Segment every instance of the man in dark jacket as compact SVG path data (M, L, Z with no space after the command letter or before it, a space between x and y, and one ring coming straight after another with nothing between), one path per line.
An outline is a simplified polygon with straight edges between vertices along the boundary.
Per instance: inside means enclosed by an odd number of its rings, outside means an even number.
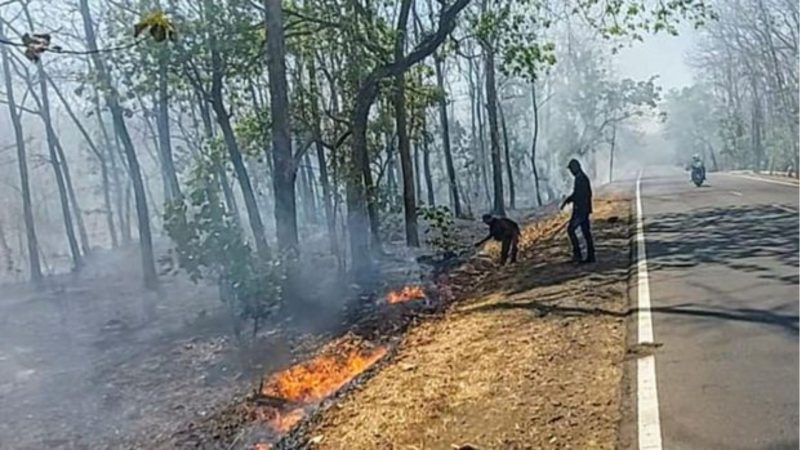
M580 164L577 160L573 159L569 161L568 168L575 178L573 193L565 199L561 206L562 210L569 203L573 204L572 216L568 225L567 230L573 249L573 261L581 263L591 263L595 262L595 252L590 223L590 216L592 212L592 194L590 182L588 178L581 168ZM579 227L586 242L587 256L585 260L581 258L580 247L576 232Z
M491 239L501 242L501 265L505 264L508 258L510 250L511 263L515 263L517 259L519 236L520 238L520 229L517 223L510 219L502 217L496 218L489 214L485 214L482 218L483 222L489 226L489 235L474 246L478 247Z

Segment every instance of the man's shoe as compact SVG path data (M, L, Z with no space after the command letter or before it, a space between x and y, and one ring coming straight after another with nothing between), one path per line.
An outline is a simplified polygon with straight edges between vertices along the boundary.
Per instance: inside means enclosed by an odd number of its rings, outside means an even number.
M584 264L583 265L587 264L591 264L596 263L596 259L594 258L587 258L587 259L580 262L580 264Z

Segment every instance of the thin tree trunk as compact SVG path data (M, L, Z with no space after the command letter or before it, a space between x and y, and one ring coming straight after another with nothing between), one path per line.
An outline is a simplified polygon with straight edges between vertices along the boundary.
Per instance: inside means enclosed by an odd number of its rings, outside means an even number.
M374 182L369 161L369 157L365 148L365 156L361 161L362 177L363 175L367 197L367 210L370 226L370 238L373 251L380 253L382 250L382 241L380 235L380 217L377 203L378 199L377 192L377 187Z
M169 117L168 66L169 50L167 45L159 50L158 59L158 75L157 114L158 142L160 151L161 169L166 180L166 189L164 194L167 201L178 199L182 197L173 158L170 133Z
M251 182L245 165L227 112L222 104L221 92L212 102L220 129L239 185L248 215L249 224L254 238L257 252L262 256L266 256L270 253L263 224Z
M132 183L129 179L127 183L126 181L124 196L124 212L126 228L126 233L128 237L129 241L132 241L132 228L133 228L131 216L131 209L132 187Z
M511 209L516 209L516 200L515 187L512 166L509 142L505 117L502 104L498 103L498 109L500 116L500 121L503 135L503 139L505 154L505 161L507 176L509 187L509 204Z
M321 121L319 109L319 90L317 82L314 58L309 58L308 72L311 98L310 102L311 114L313 122L315 143L314 142L316 152L320 175L319 175L323 198L322 197L328 234L331 247L331 252L335 255L339 255L338 240L336 233L336 224L332 197L333 193L331 188L322 140Z
M266 0L268 38L267 39L267 66L269 77L269 82L272 129L273 187L274 185L276 231L279 249L283 253L295 256L299 250L296 210L295 185L297 162L292 152L290 116L288 97L288 86L286 78L286 54L283 27L283 14L280 0Z
M533 134L531 146L531 162L534 180L535 189L537 202L537 206L541 207L543 205L539 182L539 175L538 175L536 158L537 144L539 129L539 115L537 97L536 93L535 82L531 82L531 95L533 114Z
M393 210L396 204L395 198L400 196L397 181L397 176L394 143L394 138L387 130L384 134L384 140L387 157L386 172L387 170L387 189L389 193L389 208Z
M311 162L311 158L308 152L305 152L303 156L304 161L303 168L307 185L308 199L309 213L308 217L311 222L315 224L319 223L318 220L317 195L314 182L314 177Z
M33 82L27 69L25 69L26 81L31 90L32 95L38 107L45 126L48 140L48 146L54 146L58 156L59 172L66 188L68 201L66 205L66 211L70 214L74 213L81 245L81 249L84 254L88 254L90 250L88 235L84 224L82 212L73 185L68 163L65 154L54 129L50 114L50 107L47 77L40 60L36 62L37 74L41 98L35 94ZM35 28L26 3L23 8L29 28ZM71 234L75 235L71 217L68 225L65 221L68 236ZM78 258L75 262L74 269L79 269L83 262L78 251Z
M405 75L402 71L394 77L394 92L393 99L397 133L398 133L398 147L401 165L403 182L403 199L405 223L405 233L407 246L419 247L419 238L417 228L415 181L415 174L411 159L410 139L408 135L405 90ZM412 3L412 0L403 0L401 4L394 47L394 60L400 60L404 52L407 28L407 23Z
M419 142L415 141L413 147L413 164L414 180L415 198L422 202L422 178L421 180L422 172L420 166L420 147Z
M486 42L483 46L485 69L485 82L487 102L487 109L489 125L493 182L493 213L500 215L505 215L502 175L502 164L500 150L500 142L497 113L497 97L495 75L494 49Z
M91 251L91 246L83 217L83 211L78 200L78 196L76 195L70 172L68 163L63 148L58 139L55 142L60 164L63 171L68 197L72 206L72 212L74 213L82 250L84 255L88 255Z
M7 274L13 274L15 270L14 260L12 251L8 243L7 239L4 225L2 221L0 221L0 250L1 248L4 256L4 269Z
M30 277L32 282L37 285L41 283L43 277L39 255L38 243L32 209L30 185L27 163L27 155L22 127L19 115L16 109L16 103L11 75L8 50L6 45L0 45L0 55L2 55L2 62L9 113L15 135L23 208L23 216L25 228ZM5 38L3 23L0 20L0 36Z
M80 8L83 19L83 24L89 50L92 52L92 59L106 97L107 103L114 119L115 129L122 142L128 163L128 170L132 181L136 205L140 241L141 261L144 279L144 283L147 288L156 288L158 282L156 274L152 241L148 208L138 160L122 112L116 93L112 86L103 56L99 55L91 14L89 9L88 0L80 0Z
M111 200L110 187L110 183L106 158L98 147L72 109L69 104L50 76L43 72L50 86L53 90L75 125L83 136L92 152L98 160L100 166L105 214L110 237L113 249L118 246L118 241L113 218L113 210ZM84 252L86 255L89 251L88 244L88 236L85 240L83 236L86 232L77 202L73 202L77 213L79 229L83 243L85 243ZM73 190L71 196L75 196Z
M471 62L471 66L475 73L476 80L473 86L471 98L473 99L474 116L477 122L477 131L478 157L478 165L480 170L481 182L483 189L486 202L491 201L492 197L490 192L486 167L485 136L483 114L483 90L481 87L481 79L478 66Z
M456 217L463 217L459 196L459 192L452 155L450 141L449 125L447 113L447 102L444 89L443 60L443 56L437 54L434 59L437 83L440 93L438 100L439 112L441 131L441 137L443 145L446 169L448 178L450 201Z
M238 226L242 227L241 219L235 195L231 187L224 161L221 161L218 165L217 169L228 213L232 216L234 221ZM208 103L202 100L202 95L197 91L197 103L199 107L205 135L208 140L212 140L215 136L215 132Z
M427 199L430 207L435 207L435 196L430 160L430 139L426 129L426 121L423 117L423 134L422 138L423 142L423 168L426 184Z
M314 211L312 205L314 205L313 192L311 186L311 181L309 177L309 172L307 169L307 153L303 158L302 163L298 169L300 181L300 198L302 206L303 218L303 222L308 223L313 222ZM303 145L299 143L295 143L298 145Z
M263 224L254 190L240 151L238 143L230 121L230 115L225 106L222 92L224 72L223 63L217 43L217 37L212 33L208 35L211 60L211 84L209 100L213 109L238 181L248 215L248 219L255 243L257 253L262 257L268 257L270 253ZM207 8L212 4L210 0L205 0L204 4Z
M73 270L77 272L83 265L82 257L75 231L70 204L67 185L65 181L63 153L56 150L59 145L52 123L49 106L49 98L46 83L40 61L37 65L40 93L41 97L35 94L33 82L26 71L26 81L39 110L39 114L45 127L50 163L53 170L57 185L63 221L69 248L73 263Z
M615 154L616 134L616 123L612 129L612 135L610 151L609 174L609 183L613 182L614 158Z
M119 175L119 169L117 166L116 156L118 152L116 138L112 144L101 111L98 98L95 96L95 110L108 158L110 170L114 188L114 195L117 211L121 242L126 245L130 243L131 238L129 225L127 224L124 212L123 199L123 189L122 182Z

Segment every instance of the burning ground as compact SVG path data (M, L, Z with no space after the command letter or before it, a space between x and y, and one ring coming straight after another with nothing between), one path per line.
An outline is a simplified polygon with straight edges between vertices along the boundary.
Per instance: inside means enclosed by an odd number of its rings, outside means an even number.
M568 264L568 247L560 230L563 217L551 219L526 229L521 262L506 272L497 271L493 264L479 260L455 273L450 283L463 286L462 299L442 320L428 322L412 330L392 361L361 389L321 415L318 421L302 433L317 442L316 449L448 449L469 444L479 449L567 448L614 448L619 415L625 324L620 315L627 307L626 291L629 256L629 213L627 201L598 202L595 227L600 262L597 267L582 269ZM476 286L469 288L463 280L479 278Z
M317 357L266 377L255 395L234 405L193 431L195 440L184 443L207 448L434 449L468 448L487 449L564 448L614 448L620 416L629 258L630 210L626 199L596 201L595 228L600 264L581 268L569 264L568 246L562 229L566 216L552 216L525 228L520 262L501 272L495 264L497 248L490 246L487 255L478 255L437 282L435 295L412 287L387 295L384 313L364 328L373 328L373 333L356 332L325 345ZM423 308L431 296L440 307ZM406 325L388 327L392 322Z

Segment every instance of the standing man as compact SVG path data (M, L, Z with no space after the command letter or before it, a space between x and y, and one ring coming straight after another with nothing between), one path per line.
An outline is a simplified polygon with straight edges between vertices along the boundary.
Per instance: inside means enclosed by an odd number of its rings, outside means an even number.
M591 235L590 216L592 212L592 194L590 182L586 174L582 171L580 163L575 159L571 159L568 164L568 168L575 179L573 193L565 199L561 206L561 210L569 203L573 204L572 216L568 225L567 230L573 249L573 261L579 263L595 263L595 252L592 234ZM587 255L586 259L582 259L579 242L575 232L579 227L586 242L586 247Z

